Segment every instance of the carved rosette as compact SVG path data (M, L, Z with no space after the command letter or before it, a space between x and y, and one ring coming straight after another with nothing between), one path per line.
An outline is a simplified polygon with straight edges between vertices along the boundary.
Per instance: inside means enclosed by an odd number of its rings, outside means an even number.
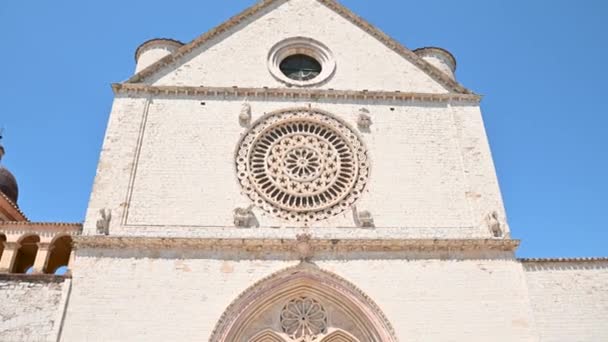
M366 184L369 172L369 167L366 149L352 129L342 122L324 113L308 109L300 109L267 115L256 123L242 139L236 157L237 174L244 191L258 206L278 217L295 222L308 222L321 220L338 214L349 208L360 196Z
M314 299L307 297L301 297L293 299L286 304L282 310L280 316L281 325L283 332L287 334L291 338L298 341L311 341L316 339L316 337L327 332L328 321L326 312L322 305Z

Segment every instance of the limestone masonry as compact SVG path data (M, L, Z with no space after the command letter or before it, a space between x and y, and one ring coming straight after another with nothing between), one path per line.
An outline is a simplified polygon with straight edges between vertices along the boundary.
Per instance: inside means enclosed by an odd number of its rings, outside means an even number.
M0 175L0 341L397 342L402 341L608 341L608 259L517 259L514 254L519 244L511 235L482 119L480 97L456 81L456 59L445 49L431 47L409 50L333 0L264 0L187 44L171 39L152 39L136 49L136 74L125 82L113 85L114 100L84 224L30 222L17 206L17 183L6 168Z

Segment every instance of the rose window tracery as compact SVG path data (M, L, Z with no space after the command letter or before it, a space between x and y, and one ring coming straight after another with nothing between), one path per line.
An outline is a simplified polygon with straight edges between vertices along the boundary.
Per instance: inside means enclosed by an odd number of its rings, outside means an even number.
M305 222L320 220L337 214L349 207L359 197L365 186L369 170L365 148L353 131L340 121L322 113L306 109L271 114L258 122L244 137L239 148L236 162L239 180L244 190L256 204L275 215L292 221Z
M288 151L285 155L284 159L285 171L292 179L299 181L304 180L316 179L320 173L322 165L322 157L316 150L306 147L297 147Z
M285 305L280 314L281 328L289 337L296 341L314 341L316 337L327 332L327 322L328 324L327 314L324 308L320 303L313 299L308 297L300 297L291 300Z

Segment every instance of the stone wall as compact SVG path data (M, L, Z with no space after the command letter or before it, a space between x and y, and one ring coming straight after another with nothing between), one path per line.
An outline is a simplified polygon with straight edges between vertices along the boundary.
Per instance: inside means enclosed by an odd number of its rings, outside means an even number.
M10 342L45 341L57 341L62 321L63 314L70 286L70 279L52 276L18 275L1 274L0 279L0 341Z
M523 263L525 270L533 312L543 342L560 341L608 341L608 261L574 261L527 261Z
M289 227L294 226L254 207L261 229L252 230L234 229L233 212L237 207L246 207L252 202L243 192L236 175L235 156L239 140L246 131L239 123L238 116L244 102L238 99L205 98L157 95L152 101L136 96L118 95L115 101L85 222L85 234L94 232L100 208L112 209L111 235L134 235L250 237L294 237L289 231L266 227ZM346 229L356 227L351 210L312 225L326 236L339 238L359 236L387 238L451 238L490 237L490 232L482 225L484 216L494 210L504 219L502 202L478 106L474 104L450 105L446 103L381 103L366 101L351 103L291 101L276 99L276 101L249 101L254 121L267 113L290 108L311 106L333 114L347 123L356 131L367 148L371 171L364 193L356 203L359 209L370 211L375 221L376 230ZM363 107L369 110L373 123L369 133L357 131L358 112Z
M75 264L74 285L64 328L63 341L98 341L133 340L166 341L172 340L195 341L206 341L226 308L244 291L261 279L299 263L280 255L257 256L240 253L160 250L142 251L88 249L78 250ZM360 289L379 306L394 328L400 341L536 341L535 334L523 271L520 264L507 256L478 256L474 259L460 258L440 260L439 255L426 257L405 253L324 255L314 264L347 280Z
M370 165L369 180L356 204L359 210L371 212L377 230L358 230L351 209L311 225L328 238L362 237L379 238L488 238L492 235L482 223L489 213L496 211L501 220L505 220L505 213L477 100L397 99L389 95L412 93L446 95L448 90L419 66L341 15L315 0L279 1L218 35L144 81L151 89L130 92L117 90L84 225L84 234L93 234L101 209L112 209L111 235L128 235L202 237L295 237L289 229L299 225L279 219L265 211L253 208L261 229L246 231L234 228L233 212L237 208L248 207L252 202L243 191L236 174L235 159L239 141L248 129L238 119L244 103L250 104L253 124L269 113L296 108L310 108L327 112L343 121L356 133L367 148L367 159ZM313 89L327 91L357 91L357 97L308 98L301 94L228 96L222 91L202 96L191 92L164 91L158 87L182 87L273 88L309 91L305 88L288 87L272 75L268 57L277 42L293 37L307 37L317 40L332 51L331 58L337 66L333 74ZM366 131L357 128L358 115L362 109L368 111L373 123ZM369 99L366 94L373 91L385 91L389 96Z

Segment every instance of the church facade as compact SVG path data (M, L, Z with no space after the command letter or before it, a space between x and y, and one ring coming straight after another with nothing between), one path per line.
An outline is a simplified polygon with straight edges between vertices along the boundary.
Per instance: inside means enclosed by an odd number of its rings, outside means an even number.
M136 73L129 80L113 85L114 100L84 224L32 223L17 209L16 183L0 177L1 256L0 261L0 341L156 341L267 342L526 341L607 341L608 333L608 259L517 259L515 253L520 241L512 239L480 111L481 97L457 82L455 57L436 46L410 50L333 0L264 0L187 44L171 39L152 39L136 49Z

